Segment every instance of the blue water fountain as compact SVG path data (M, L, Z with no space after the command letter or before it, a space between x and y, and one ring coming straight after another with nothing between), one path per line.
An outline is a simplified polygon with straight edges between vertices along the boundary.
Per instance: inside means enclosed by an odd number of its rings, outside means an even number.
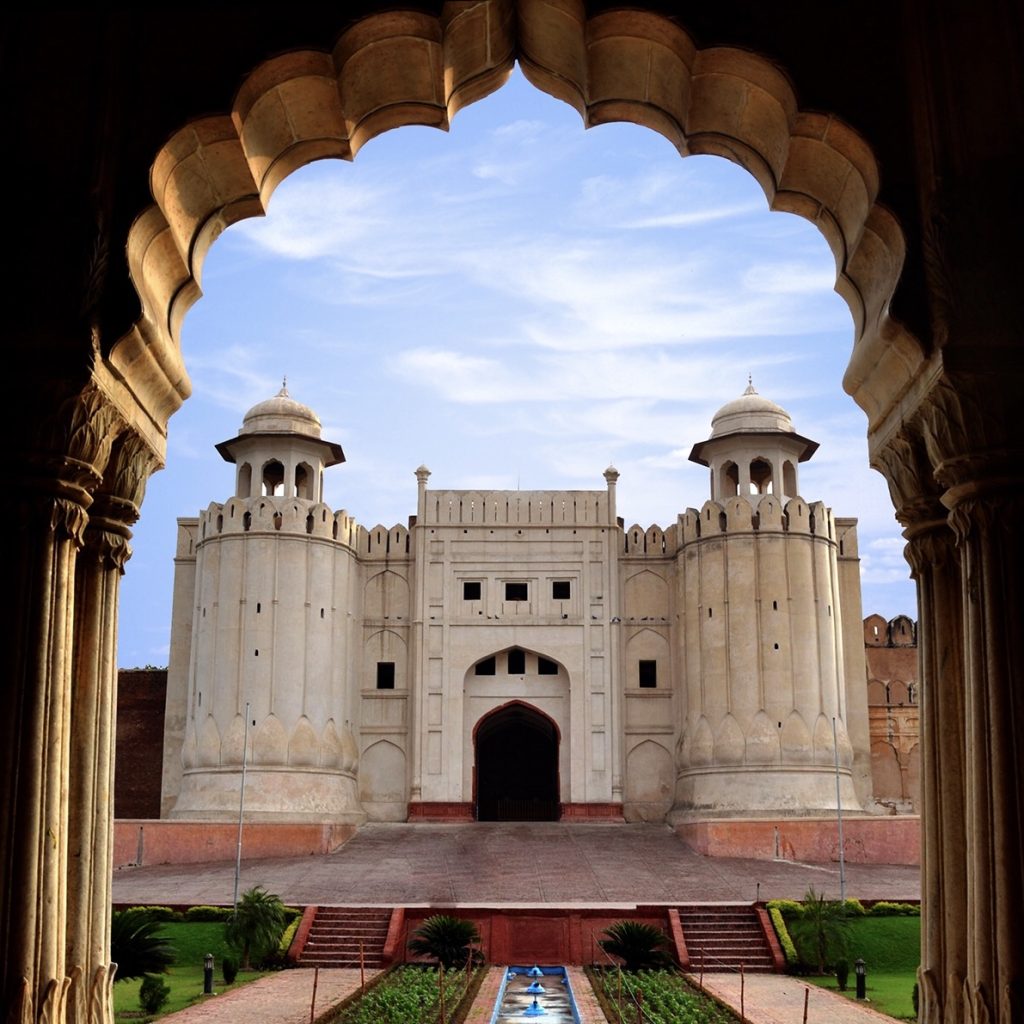
M496 1001L490 1024L512 1024L543 1017L548 1024L580 1024L580 1019L568 975L564 967L534 967L514 966L507 968ZM541 983L541 979L547 982L547 986Z

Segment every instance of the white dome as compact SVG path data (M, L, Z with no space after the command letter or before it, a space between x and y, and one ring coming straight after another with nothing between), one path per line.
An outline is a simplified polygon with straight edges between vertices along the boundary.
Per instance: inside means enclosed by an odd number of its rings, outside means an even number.
M289 396L286 386L282 385L280 391L273 397L256 404L245 414L239 434L296 433L318 438L321 436L321 424L318 417L312 409L296 401Z
M742 396L727 403L719 409L712 419L711 438L740 433L754 433L779 432L791 434L795 432L789 413L780 406L758 394L750 382Z

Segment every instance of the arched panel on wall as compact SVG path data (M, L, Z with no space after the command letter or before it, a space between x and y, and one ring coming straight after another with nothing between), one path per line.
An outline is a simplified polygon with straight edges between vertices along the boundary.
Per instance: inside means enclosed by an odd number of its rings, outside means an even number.
M382 621L387 619L404 622L408 622L410 604L408 583L405 578L390 570L385 570L374 575L367 580L364 593L364 616L369 621Z
M883 706L888 704L888 690L885 683L876 679L871 679L868 684L868 705Z
M920 813L921 805L921 783L920 779L921 767L920 744L915 744L903 758L906 766L905 779L905 798L912 803L914 811Z
M387 740L378 740L364 750L359 765L359 783L360 801L371 820L386 821L406 821L408 811L406 753L394 743Z
M627 619L640 619L645 616L667 617L669 604L668 585L663 576L646 569L629 577L625 582L623 614Z
M871 757L873 788L876 799L883 801L903 801L903 780L896 751L892 745L884 741L875 741L871 748Z
M640 687L647 688L667 689L671 686L669 644L667 637L655 629L643 628L628 638L626 645L626 674L625 685L627 689Z
M393 684L386 688L407 689L407 679L408 651L405 639L394 630L383 629L372 633L365 638L362 679L360 684L364 688L374 688L379 686L380 673L378 669L378 665L392 665L393 669L386 672Z
M662 821L672 806L676 773L671 753L663 746L651 740L645 740L632 749L627 757L626 774L624 788L623 812L627 821Z

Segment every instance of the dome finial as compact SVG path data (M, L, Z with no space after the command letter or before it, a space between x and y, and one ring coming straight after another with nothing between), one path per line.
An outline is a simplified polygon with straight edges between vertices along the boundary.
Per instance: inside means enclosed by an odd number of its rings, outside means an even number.
M756 390L753 385L752 380L752 374L748 373L748 385L744 392L744 395L748 395L757 394Z
M282 385L277 397L290 397L287 388L287 377L285 374L282 379Z

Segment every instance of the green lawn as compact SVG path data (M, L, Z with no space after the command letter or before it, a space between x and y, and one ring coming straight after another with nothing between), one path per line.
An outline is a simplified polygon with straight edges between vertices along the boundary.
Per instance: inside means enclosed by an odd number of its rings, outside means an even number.
M898 1019L916 1020L911 999L920 957L920 917L865 917L853 919L850 926L848 950L851 967L846 996L855 999L856 981L852 965L857 958L864 959L866 967L866 995L871 1007ZM807 978L819 986L836 990L835 977Z
M223 980L220 969L222 957L229 952L224 939L224 924L220 922L208 923L169 923L162 925L161 932L167 936L176 950L176 963L163 978L171 990L171 995L160 1016L180 1010L202 998L204 956L209 952L215 956L214 990L217 994L228 989ZM138 994L141 978L116 983L114 987L115 1019L120 1022L142 1022L157 1019L144 1014L138 1002ZM260 971L239 972L232 989L262 976Z

